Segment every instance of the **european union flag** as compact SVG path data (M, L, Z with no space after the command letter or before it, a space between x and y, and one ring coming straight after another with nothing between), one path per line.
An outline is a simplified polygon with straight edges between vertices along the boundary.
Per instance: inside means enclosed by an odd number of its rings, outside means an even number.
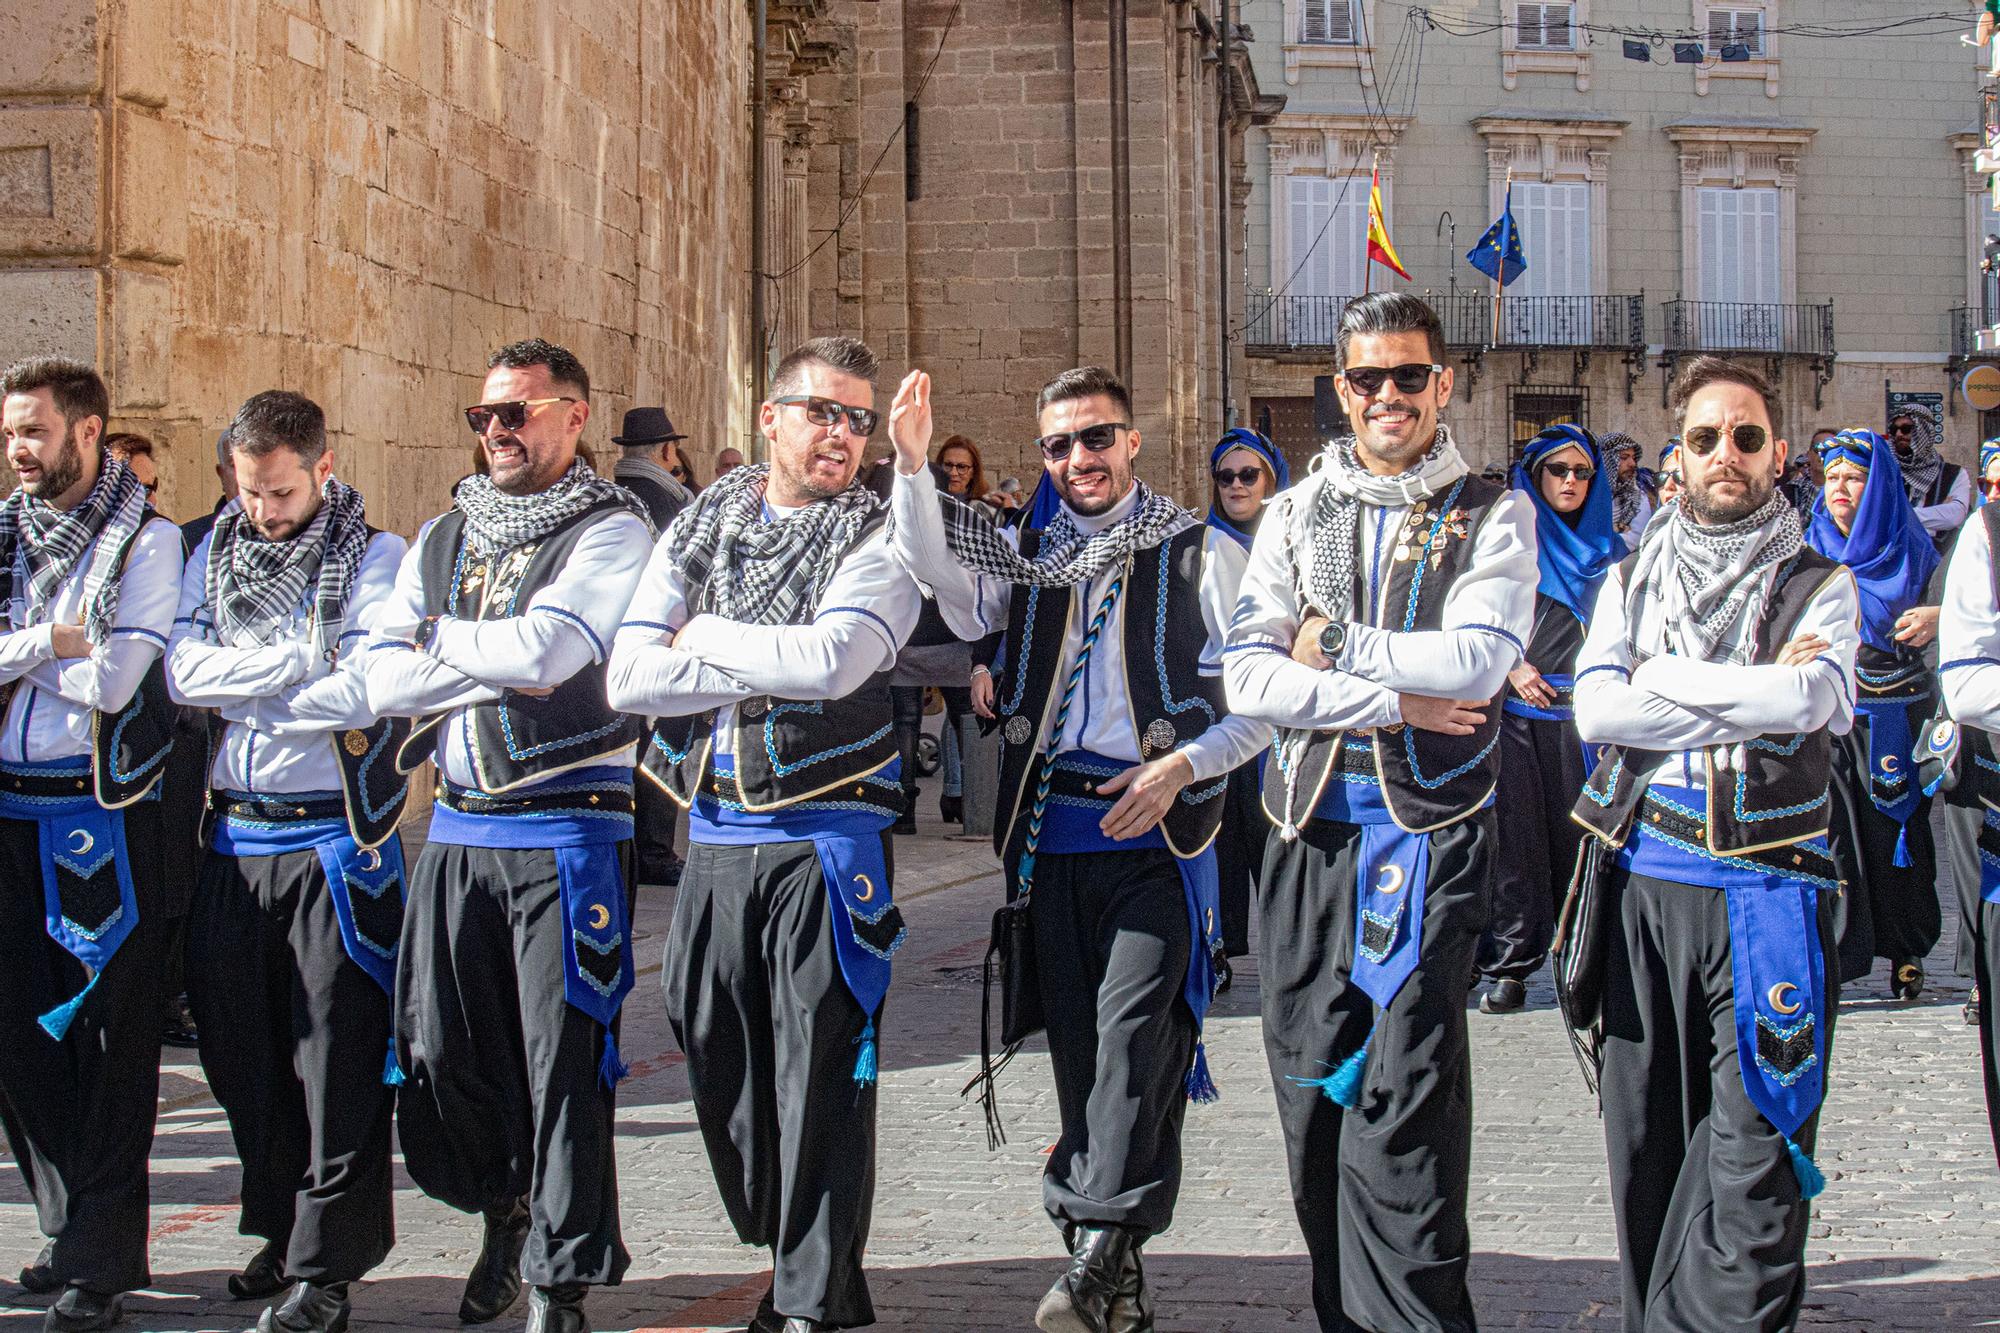
M1467 260L1475 269L1498 281L1503 288L1514 281L1529 267L1521 244L1519 232L1511 213L1511 186L1509 186L1502 213L1468 253Z

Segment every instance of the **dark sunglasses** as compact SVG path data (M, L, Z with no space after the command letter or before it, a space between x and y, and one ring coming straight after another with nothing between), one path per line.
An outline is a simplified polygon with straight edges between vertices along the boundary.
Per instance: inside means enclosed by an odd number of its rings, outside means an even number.
M1433 375L1441 373L1445 368L1441 365L1424 363L1408 363L1391 368L1371 367L1352 367L1341 372L1351 389L1362 396L1373 396L1386 381L1393 379L1397 390L1406 394L1417 394L1428 385Z
M815 425L831 429L845 417L851 433L862 438L872 436L880 421L880 415L875 410L845 405L833 400L808 395L790 395L771 399L776 406L795 405L801 406L807 420Z
M1587 483L1595 477L1596 469L1588 464L1575 464L1556 462L1544 464L1540 470L1559 479L1573 478L1578 481Z
M1899 424L1892 424L1889 428L1889 434L1897 436L1904 436L1913 435L1915 430L1914 423L1906 422Z
M1731 443L1738 452L1748 455L1761 452L1770 436L1762 426L1746 423L1734 426L1730 432ZM1718 448L1722 440L1720 428L1704 426L1684 431L1683 444L1698 456L1707 457Z
M466 420L475 434L483 437L490 423L497 420L503 429L511 431L520 429L534 410L551 403L581 401L573 397L562 396L527 400L517 400L472 406L465 409Z
M1095 425L1071 432L1058 432L1039 437L1036 442L1044 457L1052 462L1066 458L1071 454L1074 443L1081 443L1086 450L1093 453L1106 451L1115 443L1119 431L1129 429L1129 424L1113 422Z
M1248 487L1255 485L1261 477L1265 475L1263 469L1250 465L1239 470L1218 469L1211 475L1218 486L1227 486L1238 484Z

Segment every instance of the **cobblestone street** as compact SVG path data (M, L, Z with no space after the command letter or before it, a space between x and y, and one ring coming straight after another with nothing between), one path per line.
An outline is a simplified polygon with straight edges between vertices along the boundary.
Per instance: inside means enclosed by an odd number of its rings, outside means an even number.
M941 838L930 824L918 840L898 840L898 895L913 933L899 960L884 1035L878 1190L869 1262L882 1327L1022 1330L1057 1266L1059 1241L1040 1210L1039 1171L1057 1125L1045 1054L1024 1052L1000 1085L1010 1144L989 1154L978 1109L958 1097L978 1050L979 962L998 883L984 842ZM1807 1327L1818 1330L2000 1328L2000 1185L1983 1117L1974 1034L1959 1019L1965 988L1949 971L1955 909L1947 907L1947 938L1930 959L1931 986L1917 1006L1889 1003L1882 973L1849 991L1818 1158L1832 1180L1815 1214ZM1472 1013L1478 1106L1472 1193L1473 1288L1482 1328L1617 1328L1617 1284L1601 1135L1543 977L1531 990L1528 1013L1498 1018ZM1309 1330L1308 1273L1291 1210L1258 1027L1255 965L1247 959L1209 1022L1208 1050L1224 1100L1188 1116L1187 1173L1176 1225L1147 1251L1165 1330ZM654 890L641 903L640 981L626 1008L624 1049L634 1068L620 1095L621 1184L632 1269L623 1287L596 1292L589 1307L599 1330L740 1330L766 1284L764 1254L736 1244L712 1185L656 984L671 894ZM255 1248L235 1233L237 1172L225 1124L190 1053L169 1052L153 1177L155 1289L130 1300L128 1327L144 1330L241 1330L254 1322L257 1306L228 1302L223 1281ZM388 1262L354 1294L356 1330L455 1329L459 1285L479 1239L478 1222L421 1197L403 1181L398 1200L400 1242ZM9 1274L41 1244L19 1176L9 1166L0 1182L0 1251ZM9 1281L0 1285L0 1328L39 1327L42 1304ZM526 1302L492 1328L518 1329Z

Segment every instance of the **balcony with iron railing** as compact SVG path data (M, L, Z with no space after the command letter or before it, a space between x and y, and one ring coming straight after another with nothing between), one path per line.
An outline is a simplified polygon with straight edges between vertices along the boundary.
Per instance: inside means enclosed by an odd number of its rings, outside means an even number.
M1954 372L1969 360L2000 358L2000 346L1988 331L2000 324L2000 274L1984 273L1980 277L1981 293L1979 303L1958 306L1950 310L1951 362L1948 368Z
M1764 354L1768 356L1797 357L1831 361L1836 356L1833 304L1776 304L1675 300L1664 303L1664 350L1669 357L1707 352Z
M1644 349L1644 301L1640 295L1503 297L1496 328L1492 297L1475 291L1425 294L1445 328L1447 344L1455 351L1540 350L1576 351L1611 350L1638 353ZM1299 296L1251 292L1244 341L1252 354L1319 353L1336 344L1341 317L1352 296Z

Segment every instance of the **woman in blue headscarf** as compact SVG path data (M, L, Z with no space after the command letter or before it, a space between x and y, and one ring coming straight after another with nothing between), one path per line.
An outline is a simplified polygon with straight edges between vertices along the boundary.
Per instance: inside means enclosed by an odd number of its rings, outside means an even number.
M1270 826L1260 807L1262 754L1230 773L1221 828L1215 844L1220 885L1220 915L1225 957L1219 984L1226 987L1232 976L1226 959L1248 954L1249 905L1257 885ZM1211 453L1211 501L1207 520L1210 526L1248 548L1261 521L1267 501L1291 482L1287 462L1273 442L1253 429L1235 428L1224 434Z
M1511 473L1511 486L1527 494L1534 505L1540 569L1534 626L1523 664L1510 674L1500 730L1501 779L1496 792L1497 825L1506 831L1498 843L1489 927L1479 946L1477 970L1492 982L1479 1007L1488 1014L1517 1011L1525 1001L1525 980L1538 969L1549 951L1558 903L1573 869L1582 831L1568 815L1589 773L1571 708L1572 673L1600 583L1627 548L1614 520L1614 479L1605 453L1588 433L1572 425L1551 426L1529 441Z
M2000 499L2000 438L1986 440L1981 446L1978 461L1977 507Z
M1817 447L1825 478L1806 533L1813 549L1848 566L1856 581L1862 613L1862 644L1856 661L1857 717L1852 732L1835 739L1831 788L1834 806L1828 842L1846 888L1835 906L1841 982L1868 976L1878 956L1890 960L1892 996L1914 1000L1924 987L1922 961L1942 933L1929 800L1918 781L1912 752L1936 706L1935 679L1921 651L1935 638L1939 607L1920 605L1940 557L1909 499L1895 449L1881 435L1859 428L1843 430Z

